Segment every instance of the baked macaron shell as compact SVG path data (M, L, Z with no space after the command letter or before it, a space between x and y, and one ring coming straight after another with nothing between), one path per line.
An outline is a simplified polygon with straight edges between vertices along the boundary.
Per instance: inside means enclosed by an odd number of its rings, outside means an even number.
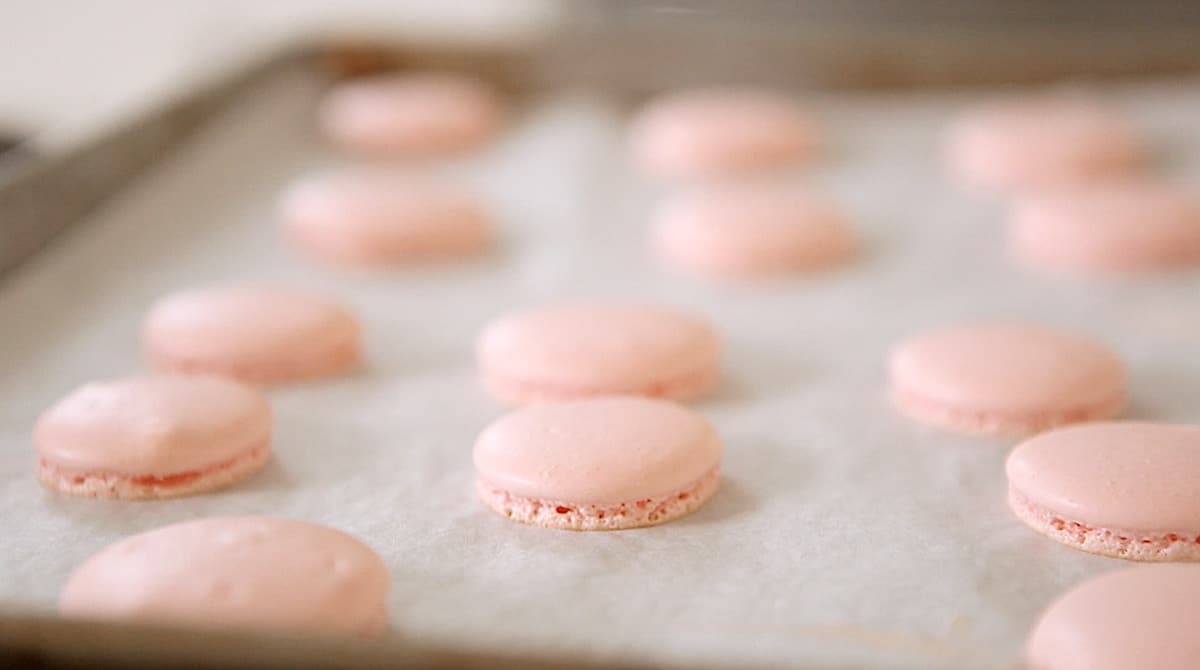
M1080 335L1035 325L1007 323L982 323L941 328L906 340L892 350L889 365L893 396L900 407L917 418L970 432L1013 434L1035 432L1067 423L1107 418L1117 414L1126 404L1126 374L1123 362L1109 348Z
M1037 530L1076 548L1106 555L1141 560L1200 560L1200 427L1140 422L1099 422L1052 431L1027 440L1014 449L1006 462L1010 505L1017 516Z
M631 127L631 145L634 158L643 171L654 176L668 179L701 177L775 168L808 158L816 151L819 133L803 109L786 94L766 89L708 88L669 93L652 100L634 117Z
M354 636L379 636L387 629L386 598L390 583L388 568L374 551L346 533L308 522L268 517L226 517L205 519L172 525L126 538L92 556L74 571L60 594L59 611L65 616L216 628L251 629Z
M1200 199L1179 189L1145 180L1101 181L1089 186L1064 189L1029 196L1019 200L1013 212L1009 233L1010 252L1022 263L1048 270L1082 274L1105 274L1175 268L1200 264Z
M70 393L42 414L35 425L33 438L38 457L38 476L48 487L88 497L159 498L200 492L230 484L260 469L269 458L272 420L269 404L259 391L229 379L200 376L178 377L165 376L132 378L87 384Z
M855 232L844 215L833 203L804 189L782 184L727 184L696 187L678 193L661 204L654 217L653 242L658 255L666 265L694 274L719 278L752 277L826 268L843 262L853 255L857 244Z
M1076 586L1048 607L1034 628L1026 644L1025 657L1030 667L1039 670L1128 670L1132 668L1152 668L1156 670L1189 670L1195 668L1200 654L1200 635L1196 635L1196 622L1200 614L1200 565L1154 565L1129 568L1107 573Z
M460 152L478 147L493 137L504 123L502 106L495 92L480 80L464 75L449 73L426 72L382 75L351 80L335 86L327 95L318 112L318 122L325 135L334 143L348 150L362 154L388 156L403 155L420 156Z
M218 286L186 290L165 297L153 306L143 324L143 343L150 362L161 372L190 374L203 373L223 375L253 382L286 382L342 373L358 365L361 354L361 328L357 318L347 309L330 299L297 290L252 286Z
M646 305L607 303L581 303L553 305L503 316L487 324L476 346L483 380L500 398L513 402L553 399L557 400L609 394L632 394L680 398L702 394L714 384L719 374L720 343L714 330L703 319L672 309Z
M313 176L299 181L286 191L281 202L282 225L287 238L308 255L336 265L374 267L479 254L489 245L491 236L490 220L481 202L468 192L428 179L358 172L346 174Z
M1027 192L1129 173L1139 168L1144 162L1147 151L1135 128L1116 109L1090 99L1064 96L995 102L968 111L949 128L946 150L952 171L969 187L986 192Z
M531 525L570 530L615 530L657 525L687 514L701 507L719 488L720 440L712 426L698 414L670 402L632 396L611 396L571 402L534 405L500 418L480 435L474 449L478 493L487 506L510 519Z

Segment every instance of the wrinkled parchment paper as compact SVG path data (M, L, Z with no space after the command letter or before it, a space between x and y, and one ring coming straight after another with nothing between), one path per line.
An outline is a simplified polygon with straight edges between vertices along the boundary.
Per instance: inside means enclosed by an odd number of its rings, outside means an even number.
M658 273L646 252L645 225L657 192L628 171L623 152L623 107L596 91L561 91L521 103L509 134L482 156L428 167L477 189L488 199L503 230L503 248L483 260L393 272L347 273L323 269L289 252L276 234L275 195L295 175L336 165L308 127L315 82L293 73L247 97L0 288L0 602L6 610L50 610L71 567L113 540L168 523L217 514L277 514L331 524L376 547L393 568L392 615L396 632L429 641L485 649L540 650L698 666L1008 668L1037 612L1057 593L1086 577L1126 563L1072 551L1027 531L1005 509L1002 463L1013 441L964 438L921 427L897 415L886 400L883 361L891 343L922 328L970 318L1025 318L1082 330L1116 347L1131 363L1134 403L1129 416L1182 421L1200 419L1200 274L1092 282L1038 277L1011 267L1002 249L1003 205L960 194L941 174L936 141L946 118L975 94L821 94L810 101L830 135L826 159L797 175L841 201L863 231L864 254L850 267L814 277L746 285L708 284ZM625 296L685 305L713 319L727 340L726 379L718 393L696 406L717 424L726 442L723 489L700 512L662 527L619 532L574 533L519 526L487 510L473 495L470 450L475 434L504 410L476 388L471 342L486 319L509 308L569 296ZM81 382L143 370L137 338L139 318L155 297L180 286L232 279L264 279L312 287L340 296L359 310L367 326L369 365L359 375L270 391L277 422L274 460L263 473L224 492L165 502L121 503L68 498L45 491L33 480L30 429L40 411ZM1162 150L1158 169L1193 186L1200 172L1200 81L1128 85L1101 91L1126 107Z

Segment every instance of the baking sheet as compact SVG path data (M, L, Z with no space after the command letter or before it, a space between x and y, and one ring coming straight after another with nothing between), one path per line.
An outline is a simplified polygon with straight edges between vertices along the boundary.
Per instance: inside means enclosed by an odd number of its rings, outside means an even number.
M1069 550L1026 530L1005 509L1002 464L1011 441L964 438L922 428L895 414L886 400L883 361L891 343L920 329L966 318L1026 318L1083 330L1115 346L1132 364L1133 417L1196 421L1200 371L1200 276L1193 273L1131 281L1081 282L1034 277L1011 268L1002 255L1002 206L958 194L942 176L935 147L944 119L974 94L854 94L811 96L831 138L828 158L795 176L834 195L852 213L866 240L859 262L830 274L750 285L707 284L659 273L646 253L645 222L658 192L628 171L623 152L624 103L593 90L553 90L520 104L513 127L495 147L475 158L423 167L469 184L487 197L504 231L503 248L481 261L392 272L338 273L296 258L278 239L274 208L277 191L294 176L340 163L314 140L308 123L317 80L292 72L247 96L166 161L0 287L0 601L7 611L49 611L71 567L123 535L209 514L277 514L335 525L374 546L393 568L392 620L399 635L460 647L552 652L693 666L1009 668L1035 615L1054 595L1085 577L1128 564ZM639 298L688 306L713 319L727 340L726 379L719 392L696 406L716 423L726 442L723 490L696 514L662 527L607 533L574 533L519 526L487 510L473 495L470 450L475 435L502 411L476 385L471 343L486 319L513 307L574 295ZM340 296L362 312L370 363L359 375L270 391L277 422L276 457L262 474L223 492L175 501L128 503L69 498L42 490L33 478L29 431L39 412L81 382L143 370L137 339L140 316L156 296L193 283L256 278L311 287ZM1200 175L1200 116L1200 81L1175 81L1110 89L1163 148L1163 170L1195 186Z

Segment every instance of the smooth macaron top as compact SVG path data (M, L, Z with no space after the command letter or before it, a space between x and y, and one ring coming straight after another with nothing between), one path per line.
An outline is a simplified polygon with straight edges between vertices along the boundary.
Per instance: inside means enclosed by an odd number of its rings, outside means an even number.
M289 236L321 258L355 264L375 264L480 248L487 242L490 229L488 216L480 201L467 192L433 180L380 172L355 171L346 173L319 175L300 180L285 192L281 204L282 225Z
M1094 100L1072 96L1051 96L1043 98L994 102L966 112L949 130L947 150L952 169L972 187L986 191L1027 192L1131 171L1143 162L1146 149L1137 132L1119 112Z
M1122 361L1106 347L1080 335L1029 324L981 323L940 328L906 340L894 348L890 357L890 372L894 390L961 410L1018 414L1066 411L1112 402L1125 396L1125 370Z
M1067 270L1103 272L1148 269L1200 262L1200 199L1180 189L1146 179L1107 180L1038 194L1018 200L1013 212L1010 239L1012 250L1023 260Z
M631 139L633 156L643 170L655 176L667 178L695 177L775 167L807 157L816 147L818 133L805 111L788 95L773 90L748 88L702 88L670 93L650 101L632 120Z
M1030 667L1039 670L1127 670L1138 668L1161 670L1189 670L1195 668L1200 657L1200 636L1196 632L1196 623L1200 615L1200 565L1162 565L1131 567L1107 573L1078 585L1049 606L1033 630L1027 642L1025 655Z
M60 469L82 472L100 472L130 475L169 475L195 471L226 462L268 443L271 430L271 412L265 397L255 389L232 380L206 376L165 376L132 378L86 384L66 396L41 415L34 429L34 441L38 456Z
M1200 531L1200 427L1139 422L1101 422L1068 427L1039 435L1020 444L1009 455L1006 466L1009 485L1033 503L1053 513L1094 526L1133 531Z
M680 377L707 372L716 366L720 347L716 332L701 318L673 309L647 305L611 303L568 303L542 307L499 317L486 326L477 344L477 353L486 374L494 374L525 382L634 392L645 386Z
M386 565L372 549L342 531L302 521L270 517L227 517L202 519L168 526L123 539L92 556L74 571L60 594L60 612L67 616L218 627L269 629L354 635L380 633L386 625L386 595L391 581Z
M279 361L325 355L347 347L356 347L360 334L360 323L350 311L330 299L297 290L256 286L214 286L181 291L163 298L152 307L143 324L143 339L152 356L160 354L170 358L217 360L251 369L261 366L271 367Z
M833 203L805 189L788 184L768 182L712 184L687 189L664 201L654 215L654 242L660 254L669 262L697 271L720 275L758 275L829 265L845 259L855 248L856 236L844 215Z
M327 136L344 147L367 154L422 155L466 150L479 145L496 133L502 123L503 111L495 92L481 80L461 74L433 72L415 72L366 77L342 83L332 89L320 107L319 122Z
M670 494L692 485L719 464L722 448L714 427L700 415L672 402L638 397L610 396L578 401L536 405L517 410L492 423L479 437L474 448L474 462L479 476L488 483L516 496L581 504L604 504L628 502Z

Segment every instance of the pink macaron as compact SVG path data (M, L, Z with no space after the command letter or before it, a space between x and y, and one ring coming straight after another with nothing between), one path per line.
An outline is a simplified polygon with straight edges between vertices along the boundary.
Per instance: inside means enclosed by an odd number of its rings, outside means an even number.
M208 491L230 485L261 469L270 457L271 413L265 397L258 390L229 379L202 376L133 378L87 384L72 392L40 415L32 435L38 456L37 471L39 480L49 488L79 496L124 499L149 499L175 497Z
M1066 424L1109 418L1118 414L1127 403L1126 375L1122 360L1108 348L1083 336L1035 325L1012 323L982 323L944 327L907 339L892 350L889 365L893 401L903 412L923 422L964 433L1014 435L1033 433Z
M947 136L946 149L950 169L959 180L974 190L993 193L1029 192L1131 173L1144 163L1147 151L1139 133L1118 111L1095 100L1069 96L1048 96L1043 98L995 102L983 105L966 113L952 125Z
M280 207L283 233L296 247L312 257L334 265L376 267L477 255L489 246L491 235L489 216L481 202L469 193L448 184L378 172L359 171L311 177L298 181L284 193Z
M631 148L635 162L647 175L667 179L707 177L777 168L810 158L816 151L819 134L813 122L801 106L787 94L774 90L747 88L705 88L668 93L652 100L636 114L631 125Z
M343 373L357 366L361 358L361 328L355 315L338 303L324 297L296 290L246 285L204 287L182 291L163 298L154 305L143 322L142 335L146 355L157 370L169 373L222 375L257 383L291 382Z
M460 152L478 147L493 137L503 124L502 106L495 92L481 80L462 74L425 72L381 75L351 80L337 85L328 93L319 110L319 125L326 136L339 147L362 154L392 156L398 155L419 156Z
M675 309L641 304L609 303L564 303L513 313L495 319L484 328L476 347L480 373L484 386L500 399L514 404L542 401L559 401L599 395L626 394L673 398L689 398L703 394L714 386L719 376L720 343L714 329L701 318Z
M1037 531L1067 545L1106 556L1147 561L1200 561L1200 427L1136 422L1098 422L1051 431L1025 441L1013 450L1007 461L1009 505L1017 517Z
M671 268L687 273L709 278L750 278L818 270L844 263L856 250L856 236L845 215L831 202L803 188L776 182L744 182L702 186L685 190L666 199L655 213L652 235L653 245L662 263Z
M515 521L544 527L575 530L614 530L659 524L694 511L717 491L722 445L714 428L701 416L672 402L632 396L610 396L563 403L537 405L518 410L494 422L478 438L474 450L478 494L489 507Z
M1060 597L1045 610L1030 635L1025 648L1025 658L1029 668L1039 670L1194 670L1200 657L1200 635L1196 635L1196 623L1200 616L1200 565L1154 565L1128 568L1107 573L1078 585Z
M1200 265L1200 199L1180 189L1145 179L1100 182L1081 187L1062 189L1021 198L1014 209L1009 231L1009 245L1012 254L1024 264L1045 270L1084 275L1096 275L1140 272Z
M61 591L59 609L63 616L181 626L377 638L388 629L387 596L390 584L389 570L377 553L358 540L338 530L308 522L272 517L219 517L178 523L126 538L95 554L76 569Z

